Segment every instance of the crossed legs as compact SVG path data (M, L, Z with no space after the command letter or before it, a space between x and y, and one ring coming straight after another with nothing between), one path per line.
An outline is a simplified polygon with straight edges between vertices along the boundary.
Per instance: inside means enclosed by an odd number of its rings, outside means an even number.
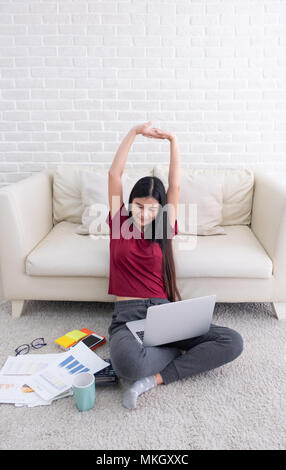
M209 370L219 367L235 359L242 353L243 347L243 340L240 334L234 330L227 327L211 324L209 331L204 335L159 346L145 347L137 341L127 327L125 327L115 333L110 340L110 353L112 364L118 376L133 381L146 377L158 374L162 377L163 383L166 384Z

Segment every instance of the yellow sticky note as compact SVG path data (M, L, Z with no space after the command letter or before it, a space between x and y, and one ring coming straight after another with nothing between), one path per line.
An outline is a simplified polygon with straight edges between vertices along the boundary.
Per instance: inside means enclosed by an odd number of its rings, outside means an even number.
M55 343L60 344L58 345L65 347L63 348L67 348L70 347L75 342L72 338L68 337L65 335L55 340Z
M85 333L77 329L67 333L66 334L65 336L67 336L75 341L78 341L88 335Z

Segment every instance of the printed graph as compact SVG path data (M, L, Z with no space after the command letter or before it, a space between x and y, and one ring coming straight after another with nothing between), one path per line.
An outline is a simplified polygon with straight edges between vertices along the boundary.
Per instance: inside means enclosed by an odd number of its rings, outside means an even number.
M81 372L87 372L91 369L87 368L77 360L71 355L64 360L64 361L59 364L59 367L61 367L65 369L68 373L72 375Z

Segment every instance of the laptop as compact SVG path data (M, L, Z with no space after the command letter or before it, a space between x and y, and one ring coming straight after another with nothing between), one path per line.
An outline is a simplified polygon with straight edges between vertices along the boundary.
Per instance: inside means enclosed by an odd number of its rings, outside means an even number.
M146 318L142 320L136 320L125 323L126 325L137 340L137 341L145 346L156 346L199 336L208 332L211 325L216 299L216 295L210 295L199 297L155 305L148 307Z

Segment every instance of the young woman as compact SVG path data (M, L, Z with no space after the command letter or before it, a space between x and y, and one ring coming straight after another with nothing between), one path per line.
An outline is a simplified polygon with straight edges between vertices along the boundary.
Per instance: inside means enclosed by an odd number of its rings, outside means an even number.
M180 158L177 137L172 133L149 127L152 121L131 128L119 146L109 171L108 187L110 211L107 218L110 228L110 272L108 293L117 296L111 324L108 330L110 345L110 355L113 367L119 377L128 384L123 396L123 405L130 409L136 407L138 395L160 384L167 384L220 366L237 358L243 350L243 340L239 333L229 328L212 324L207 334L193 338L153 347L145 347L137 341L126 325L128 321L145 319L148 306L182 300L176 284L176 276L172 245L172 237L178 233L177 222L177 209L180 193ZM170 158L167 193L161 179L148 175L136 182L129 196L128 211L124 204L121 180L129 150L135 138L140 134L148 138L168 139L170 143Z

